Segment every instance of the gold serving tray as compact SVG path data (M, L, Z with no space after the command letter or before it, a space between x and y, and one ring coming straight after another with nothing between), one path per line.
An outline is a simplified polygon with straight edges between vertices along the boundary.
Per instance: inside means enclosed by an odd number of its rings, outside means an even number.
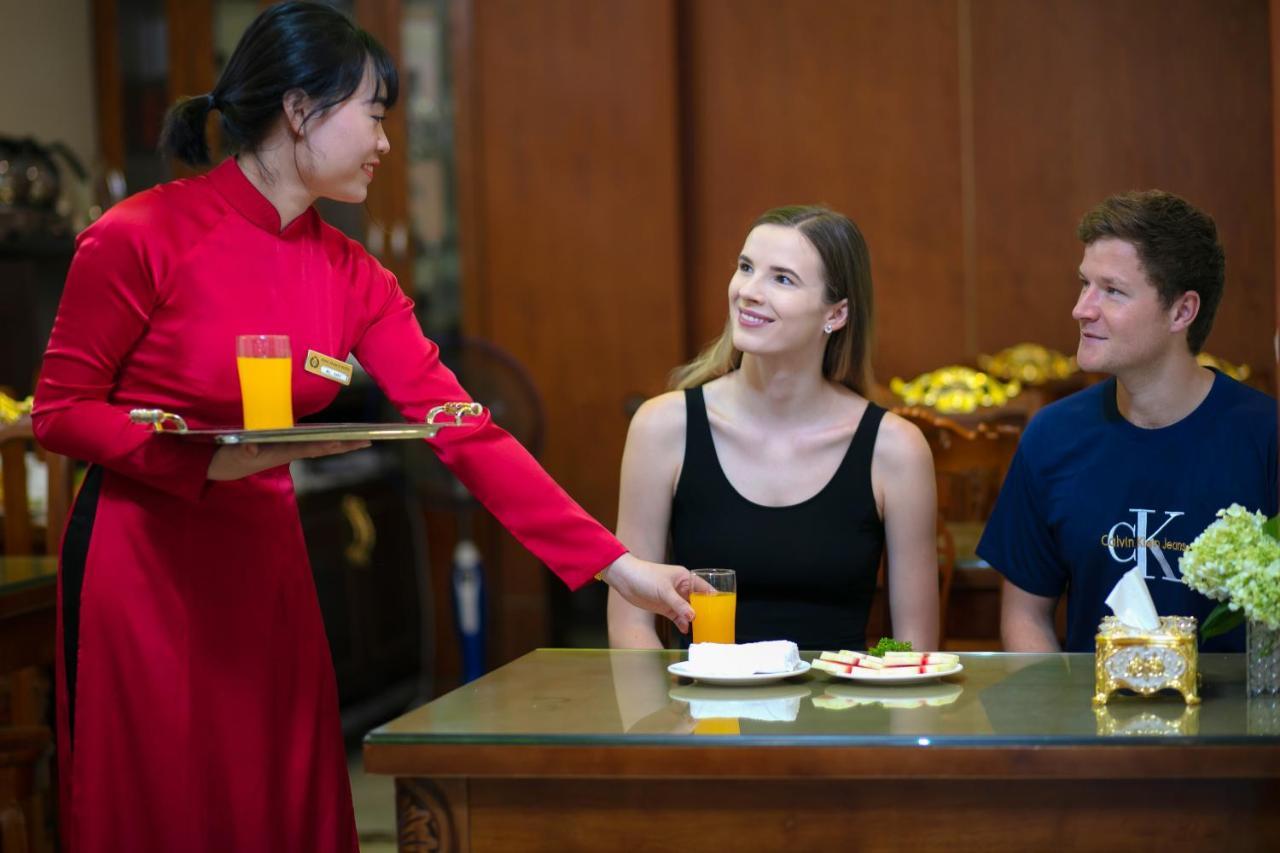
M228 445L320 441L399 440L433 438L443 428L471 426L463 421L463 416L480 416L484 408L475 402L452 402L430 409L423 423L314 423L279 429L248 430L240 428L189 429L182 416L157 409L135 409L130 412L132 422L154 425L156 432L192 441ZM448 415L449 420L435 420L441 414Z

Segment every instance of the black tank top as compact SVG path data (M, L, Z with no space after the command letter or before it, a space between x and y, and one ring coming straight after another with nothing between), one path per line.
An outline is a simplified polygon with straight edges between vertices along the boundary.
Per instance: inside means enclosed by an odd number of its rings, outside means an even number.
M673 500L670 526L673 561L691 568L730 568L737 572L738 595L736 625L736 642L790 639L806 650L864 649L867 620L884 543L884 528L876 507L871 482L871 464L877 432L885 410L870 402L832 479L814 496L798 504L770 508L745 499L728 481L716 454L701 387L685 390L687 422L684 462Z

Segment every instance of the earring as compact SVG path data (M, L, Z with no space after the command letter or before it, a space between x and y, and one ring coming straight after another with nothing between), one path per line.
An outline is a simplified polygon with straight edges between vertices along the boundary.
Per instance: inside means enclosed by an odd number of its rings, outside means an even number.
M824 327L824 332L829 335L833 332L833 328L831 323L827 323Z

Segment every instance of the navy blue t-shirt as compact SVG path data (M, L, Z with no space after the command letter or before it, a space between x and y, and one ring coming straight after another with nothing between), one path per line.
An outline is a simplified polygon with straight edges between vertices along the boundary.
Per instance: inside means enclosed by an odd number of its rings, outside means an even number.
M1215 519L1217 510L1235 503L1273 516L1277 502L1277 413L1275 400L1218 372L1207 398L1192 413L1172 426L1147 430L1131 424L1118 412L1114 377L1050 405L1036 415L1026 429L977 550L979 555L1017 586L1032 594L1054 597L1068 591L1066 651L1093 652L1099 621L1110 612L1104 601L1121 576L1136 565L1142 568L1157 611L1162 615L1194 615L1202 622L1216 603L1183 585L1178 565L1182 552ZM1201 644L1205 651L1243 651L1243 628Z

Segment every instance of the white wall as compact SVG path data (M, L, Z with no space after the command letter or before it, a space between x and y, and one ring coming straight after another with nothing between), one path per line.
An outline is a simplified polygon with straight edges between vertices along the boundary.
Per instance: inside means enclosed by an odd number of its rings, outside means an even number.
M35 138L42 142L60 141L68 145L91 170L95 162L97 147L96 99L89 0L0 0L0 135Z

